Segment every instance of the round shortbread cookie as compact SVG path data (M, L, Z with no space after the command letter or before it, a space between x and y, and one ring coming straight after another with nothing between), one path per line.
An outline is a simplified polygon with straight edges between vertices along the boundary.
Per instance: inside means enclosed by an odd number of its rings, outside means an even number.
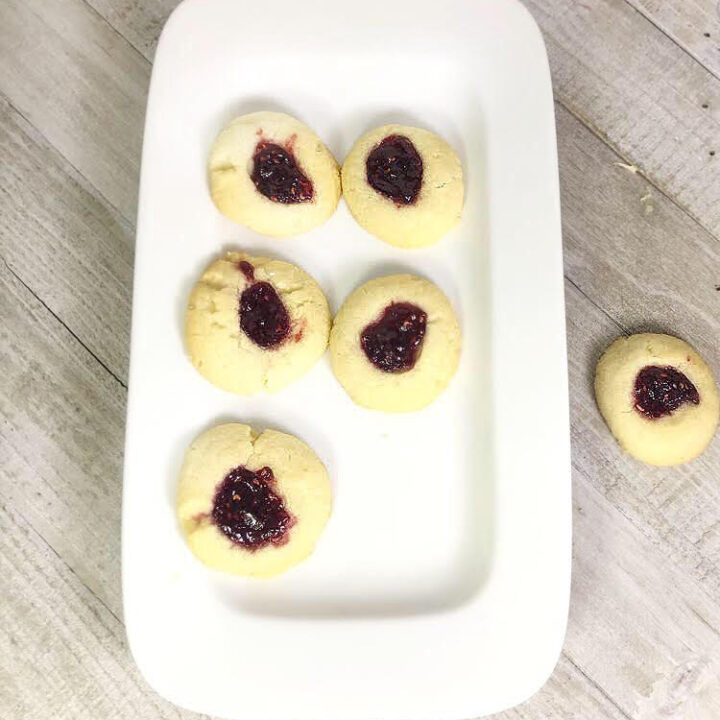
M311 129L290 115L274 112L257 112L236 118L219 135L212 149L209 162L209 181L212 198L219 210L230 219L259 233L275 237L283 237L305 232L324 223L335 212L341 192L338 165L330 152Z
M424 278L403 274L374 279L358 288L345 300L335 319L330 337L331 362L335 375L354 401L364 407L390 412L414 411L427 406L443 392L457 369L461 350L461 333L459 324L449 300L437 286Z
M296 437L270 430L257 434L248 424L228 423L211 428L195 439L187 451L181 471L177 495L176 512L185 540L196 557L208 567L238 575L267 576L276 575L301 562L312 553L331 512L331 484L325 467L313 451Z
M357 140L342 166L342 182L344 196L351 212L359 224L372 234L393 245L406 248L423 247L434 243L459 221L463 209L464 193L462 166L456 153L444 140L427 130L394 124L373 129Z
M185 317L185 345L193 365L208 380L218 387L239 395L248 395L262 390L273 392L289 384L307 372L326 351L330 326L330 311L322 291L313 278L296 266L286 262L248 255L240 252L229 252L206 269L190 294Z
M598 406L610 429L620 444L629 454L648 464L662 466L679 464L693 459L705 450L716 430L720 411L717 389L711 370L700 355L687 343L675 337L662 334L645 333L619 338L607 349L598 362L595 379L595 390Z

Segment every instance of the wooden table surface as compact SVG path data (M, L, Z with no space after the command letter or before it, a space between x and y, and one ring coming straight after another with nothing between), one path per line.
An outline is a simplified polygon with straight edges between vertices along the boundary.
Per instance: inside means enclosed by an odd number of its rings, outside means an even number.
M650 469L622 454L597 411L590 386L594 364L601 350L621 332L663 329L694 343L720 377L720 19L716 0L530 0L526 3L544 33L553 73L561 181L571 399L574 529L572 596L566 642L555 672L544 688L526 704L495 717L504 719L720 719L720 437L696 462L674 469ZM0 104L1 372L2 439L0 453L0 716L4 720L74 720L199 718L167 704L146 686L128 653L123 629L120 574L120 512L135 218L143 120L153 54L161 28L177 0L0 0Z

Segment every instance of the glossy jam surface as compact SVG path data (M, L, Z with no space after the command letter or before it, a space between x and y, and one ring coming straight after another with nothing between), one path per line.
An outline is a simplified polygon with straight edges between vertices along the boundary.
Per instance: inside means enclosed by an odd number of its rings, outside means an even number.
M636 377L633 393L635 410L649 419L656 419L669 415L685 403L699 404L700 400L699 394L693 383L681 372L672 366L646 366L640 370Z
M286 542L288 530L294 523L294 518L287 510L282 499L272 489L276 482L272 470L267 466L255 472L241 466L231 470L216 489L211 518L215 524L226 536L239 545L254 550L270 544L282 544Z
M417 360L426 331L427 315L421 308L409 303L395 303L386 307L378 320L364 328L360 337L361 347L372 364L382 371L396 373L404 372L413 368Z
M293 204L309 202L313 199L314 192L313 185L309 178L301 171L291 150L282 146L262 139L257 145L253 158L253 166L251 178L257 190L272 201L282 204Z
M258 282L251 285L241 293L239 304L239 324L244 333L257 345L264 348L272 348L278 346L289 336L291 328L291 320L288 312L283 302L272 285L266 282Z
M415 203L421 188L423 176L423 162L414 145L407 137L398 135L390 135L382 140L369 154L366 161L366 175L368 184L379 193L389 198L398 205L409 205Z

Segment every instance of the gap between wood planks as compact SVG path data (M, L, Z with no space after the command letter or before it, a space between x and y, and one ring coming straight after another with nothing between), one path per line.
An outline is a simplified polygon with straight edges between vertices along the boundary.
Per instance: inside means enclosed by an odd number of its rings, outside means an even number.
M588 301L592 305L605 315L624 335L629 335L630 333L627 329L606 310L602 307L594 300L578 285L566 274L564 274L564 279Z
M8 271L43 307L78 343L121 387L127 390L127 385L104 363L44 301L14 270L9 264L4 257L0 256L0 261L2 261Z
M646 7L648 0L625 0L632 8L680 49L691 57L712 75L720 81L720 76L713 62L708 63L680 42ZM716 4L711 12L714 25L710 25L703 28L697 27L698 31L703 31L703 37L710 40L712 36L709 30L714 29L720 30L720 4ZM668 8L687 3L687 0L658 0ZM716 56L720 57L720 46L716 35L712 43L718 52Z
M704 68L717 79L720 80L720 78L714 70L703 63L694 55L690 52L682 45L657 22L650 13L646 12L629 0L624 1L637 13L651 24L670 41Z
M628 720L634 720L601 686L576 663L564 649L561 654L565 657L570 664L581 674L584 679L602 695L604 699L620 712L622 716Z

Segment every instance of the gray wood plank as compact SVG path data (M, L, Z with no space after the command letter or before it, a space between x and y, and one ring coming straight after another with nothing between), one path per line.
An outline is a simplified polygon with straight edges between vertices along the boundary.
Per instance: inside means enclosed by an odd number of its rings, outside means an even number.
M22 281L33 289L46 305L116 377L125 382L127 377L130 307L134 242L134 228L98 197L96 191L0 96L0 150L3 160L0 166L0 255Z
M711 567L706 578L685 555L680 557L674 547L688 541L675 526L678 521L672 506L655 511L636 507L631 498L652 480L678 481L692 472L685 501L698 511L707 501L697 488L713 480L716 473L683 469L656 472L623 457L596 410L592 386L592 371L598 352L618 335L617 324L569 283L567 293L574 490L574 519L573 586L565 653L634 720L654 720L661 716L712 719L720 705L720 597L714 589L717 568ZM617 492L607 491L617 481Z
M720 78L720 10L717 0L627 0L630 4L717 77Z
M720 204L717 197L720 184L720 81L624 0L551 0L525 0L544 33L550 60L556 97L574 114L610 143L630 163L638 167L663 191L675 199L716 236L720 233Z
M626 330L658 330L680 335L700 350L720 379L720 353L716 342L720 332L720 294L715 288L720 282L720 243L640 177L615 164L619 159L566 111L557 110L566 273L575 285ZM575 463L616 506L659 545L666 546L669 558L702 584L713 597L720 598L720 489L717 483L717 469L720 465L720 440L716 438L705 455L690 464L672 469L649 468L627 457L612 440L590 397L583 401L582 390L591 384L595 361L604 347L587 346L585 353L577 358L584 383L573 384Z
M0 27L0 90L18 111L49 140L76 169L93 184L102 195L128 219L134 220L135 214L144 108L149 77L149 66L146 60L81 0L3 0Z
M179 4L179 0L85 0L115 28L140 52L149 60L153 58L158 38L167 19L175 7Z
M125 391L5 265L0 266L0 361L4 372L0 390L0 572L3 579L0 607L0 717L66 720L144 718L189 720L202 717L181 711L158 697L140 677L127 650L121 617L119 524Z
M686 563L678 561L655 533L641 521L608 502L601 478L613 466L608 463L586 466L585 457L588 450L600 453L617 450L596 408L592 388L592 368L599 352L620 333L616 322L568 281L566 287L572 426L574 517L573 583L568 628L563 656L555 675L569 664L587 677L607 704L594 708L572 703L566 708L535 706L551 685L519 710L531 718L601 718L618 716L635 720L655 720L659 717L677 717L713 720L720 712L720 597L706 591L701 578L688 578ZM552 702L563 696L563 687L552 689ZM596 435L588 440L587 428L595 425ZM640 475L647 469L636 464L635 471ZM509 712L497 718L514 717Z
M20 281L5 264L0 264L0 276L3 301L0 305L0 362L4 378L0 386L0 439L3 448L2 475L2 495L47 542L81 580L119 618L121 614L120 581L120 522L121 476L126 391Z
M2 601L0 605L0 717L9 720L126 720L130 718L165 720L201 720L202 716L184 712L159 698L140 677L126 647L122 623L81 582L17 511L0 499L0 573L3 579Z

